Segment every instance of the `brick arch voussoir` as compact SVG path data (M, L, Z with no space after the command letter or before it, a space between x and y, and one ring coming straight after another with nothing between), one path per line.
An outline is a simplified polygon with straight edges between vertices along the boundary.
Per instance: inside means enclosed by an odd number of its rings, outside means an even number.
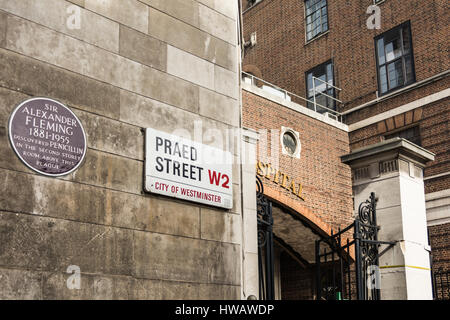
M313 211L303 206L297 201L287 196L280 191L272 188L268 186L264 185L264 195L273 201L283 206L289 210L299 215L301 219L307 223L311 228L321 235L326 237L331 236L332 230L331 226L315 215ZM355 258L354 245L350 249L350 257L353 261ZM344 244L347 239L346 237L343 237ZM348 240L351 241L350 237Z
M296 213L301 216L299 218L303 219L312 228L320 234L324 236L330 236L332 231L331 226L318 217L309 209L303 206L297 201L291 198L284 194L280 191L265 185L264 188L264 195L269 198L273 201L285 207L289 210Z

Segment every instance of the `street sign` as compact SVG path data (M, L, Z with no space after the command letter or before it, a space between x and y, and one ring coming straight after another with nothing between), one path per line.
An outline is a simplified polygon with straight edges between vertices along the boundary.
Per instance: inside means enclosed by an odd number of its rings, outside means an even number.
M233 157L231 153L223 150L153 129L147 127L146 132L145 186L145 191L218 207L229 209L233 208L232 161Z

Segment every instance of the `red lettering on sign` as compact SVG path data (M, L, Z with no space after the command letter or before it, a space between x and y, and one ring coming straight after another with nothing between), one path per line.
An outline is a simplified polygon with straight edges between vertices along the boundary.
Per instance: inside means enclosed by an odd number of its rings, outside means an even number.
M229 178L228 175L224 174L223 175L222 177L226 180L225 181L222 185L222 187L229 189L229 184L228 186L229 182Z
M215 171L208 170L210 182L210 184L214 184L217 186L219 186L220 180L223 178L225 180L222 184L222 187L228 189L229 189L229 177L228 175L219 173Z
M221 173L218 173L215 171L208 170L210 182L210 184L214 184L218 186L221 178Z

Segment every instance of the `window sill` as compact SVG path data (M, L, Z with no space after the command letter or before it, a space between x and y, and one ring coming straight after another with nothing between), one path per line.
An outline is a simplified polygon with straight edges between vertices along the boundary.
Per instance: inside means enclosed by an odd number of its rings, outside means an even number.
M378 97L368 102L343 112L342 115L346 115L359 110L373 105L389 99L400 95L429 84L444 78L450 74L450 69L441 73L435 75L431 77L412 84L406 87L401 88L396 91Z
M311 43L323 37L329 33L331 31L329 30L325 31L327 32L322 33L318 36L315 36L317 37L310 39L312 40L308 40L305 42L305 46L306 46Z
M400 91L404 91L409 88L414 86L417 83L415 79L413 79L415 80L409 83L389 90L381 94L379 90L377 90L377 98L381 99L388 96L393 95L398 92Z

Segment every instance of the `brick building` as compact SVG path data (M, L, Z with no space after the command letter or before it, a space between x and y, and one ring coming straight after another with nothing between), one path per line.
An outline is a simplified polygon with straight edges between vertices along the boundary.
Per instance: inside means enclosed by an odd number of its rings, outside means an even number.
M240 156L239 148L232 145L222 146L206 132L213 129L214 137L240 127L239 86L238 1L166 1L28 0L20 1L0 0L0 299L241 299L241 200L240 166L233 166L233 183L227 186L235 195L225 209L148 192L143 181L147 180L144 130L149 128L169 134L178 130L191 137L198 131L197 142ZM39 101L32 108L41 108L40 101L55 104L55 110L70 109L73 122L85 129L85 158L76 170L60 175L43 174L19 159L22 154L12 147L18 147L8 129L13 111L26 101ZM57 149L51 150L53 157L46 157L48 151L29 144L34 160L44 158L56 168L61 160ZM47 131L49 140L54 138L55 123L45 122L50 112L39 109L31 115ZM34 141L24 136L24 141Z
M245 77L242 84L243 126L254 130L259 134L256 173L262 181L264 188L264 195L272 201L273 227L275 250L274 254L275 266L275 299L314 299L314 289L315 240L328 236L347 226L353 221L351 173L350 168L339 160L341 156L349 153L348 129L346 125L292 102L280 99L264 86L248 84ZM290 288L297 281L301 283L301 287ZM288 143L293 136L294 147Z
M395 137L405 138L435 154L435 160L427 163L424 173L429 240L431 244L434 270L449 270L450 183L449 82L449 60L448 31L449 8L447 1L411 1L389 0L384 1L264 0L249 1L242 0L243 14L243 35L245 42L243 70L288 91L291 100L331 117L338 117L347 125L350 147L352 151L382 142ZM307 98L307 102L296 96Z
M396 0L380 2L382 30L366 30L366 4L333 1L273 0L241 0L20 0L0 0L0 299L320 299L325 288L327 298L355 297L355 284L359 284L355 265L361 262L353 234L359 204L367 200L373 189L378 196L380 235L392 246L389 257L381 259L383 299L430 298L429 255L427 246L423 173L424 163L431 242L444 268L448 220L448 49L445 45L445 2L431 2L398 14L387 9L401 4ZM343 277L350 276L338 289L328 275ZM377 69L386 71L380 84ZM346 19L338 20L345 11L339 4L347 7ZM411 211L417 219L402 219ZM374 209L375 199L370 198L370 209ZM422 147L395 136L410 139Z

